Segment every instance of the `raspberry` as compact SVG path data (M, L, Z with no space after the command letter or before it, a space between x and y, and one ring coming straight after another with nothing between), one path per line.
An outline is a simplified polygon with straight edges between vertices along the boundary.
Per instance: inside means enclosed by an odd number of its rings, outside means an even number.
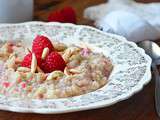
M49 52L53 51L54 49L54 48L50 40L46 37L41 35L37 35L37 36L33 41L32 48L32 52L35 53L36 57L39 56L41 56L44 48L48 47L49 48Z
M66 21L67 22L76 24L76 14L73 8L71 7L66 7L61 10L61 14L63 14L65 22Z
M64 7L64 8L60 10L54 11L51 13L50 14L48 17L48 21L51 22L52 21L66 23L72 23L76 24L76 15L75 10L71 7Z
M45 73L49 73L56 70L64 71L65 66L66 66L65 62L61 56L58 52L51 52L46 58L43 62L42 60L41 68Z
M56 22L60 22L65 23L64 16L59 12L61 11L55 11L49 15L48 20L50 22L54 22L52 21Z
M30 68L31 66L32 57L32 53L30 53L26 55L23 60L21 64L22 67L26 67Z
M30 68L31 67L32 57L32 53L28 53L24 58L21 64L22 67L26 67ZM36 56L38 65L42 64L41 63L41 57L40 56Z

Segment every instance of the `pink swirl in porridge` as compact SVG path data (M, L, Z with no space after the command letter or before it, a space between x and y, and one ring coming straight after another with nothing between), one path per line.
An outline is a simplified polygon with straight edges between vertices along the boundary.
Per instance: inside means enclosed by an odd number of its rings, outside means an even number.
M76 46L72 45L67 47L64 43L53 42L54 49L61 55L66 63L66 68L62 71L56 70L50 73L45 73L37 66L35 72L31 72L31 68L21 67L21 63L25 55L28 53L27 48L29 48L32 46L26 46L22 41L18 41L15 43L8 42L4 43L1 43L0 54L0 94L2 94L11 97L19 97L23 98L25 97L39 99L43 99L62 98L80 95L83 94L94 91L102 87L107 83L108 79L113 67L110 60L101 53L95 53L88 48L83 48Z

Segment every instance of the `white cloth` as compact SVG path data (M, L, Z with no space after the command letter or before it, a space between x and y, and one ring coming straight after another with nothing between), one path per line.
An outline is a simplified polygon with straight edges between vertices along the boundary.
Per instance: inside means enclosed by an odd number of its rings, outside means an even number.
M129 40L131 41L138 42L144 40L155 40L159 38L160 38L160 31L159 31L154 27L142 18L130 12L122 11L116 11L109 13L109 14L99 21L96 22L96 26L104 31L118 34L124 36Z
M104 31L113 33L121 35L125 37L129 40L131 41L138 42L144 40L155 40L160 38L160 3L155 3L147 4L137 3L132 0L110 0L107 3L92 7L86 9L83 15L87 18L94 20L96 26Z

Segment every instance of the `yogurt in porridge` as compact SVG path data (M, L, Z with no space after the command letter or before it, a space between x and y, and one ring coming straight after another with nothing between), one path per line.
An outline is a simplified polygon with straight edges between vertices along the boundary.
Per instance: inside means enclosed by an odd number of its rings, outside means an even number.
M110 60L101 53L96 53L87 47L81 47L74 45L67 46L63 43L61 43L54 41L51 42L54 48L54 52L60 55L65 62L64 69L56 69L56 66L53 71L47 72L40 64L43 64L43 60L41 60L41 63L37 61L37 55L33 56L34 55L31 48L32 45L27 46L23 41L18 41L13 43L9 42L1 43L0 48L0 94L5 95L11 97L16 97L25 98L25 97L33 99L44 99L63 98L81 95L87 93L94 91L104 86L108 81L109 76L112 70L113 66ZM30 66L26 67L22 66L22 61L23 63L24 58L28 53L32 53L32 57L30 62ZM51 60L51 58L47 57L51 52L46 50L49 50L45 48L41 54L41 58ZM55 63L57 67L57 62L61 61L53 61L48 69ZM50 64L49 62L46 64ZM45 67L47 66L45 63Z

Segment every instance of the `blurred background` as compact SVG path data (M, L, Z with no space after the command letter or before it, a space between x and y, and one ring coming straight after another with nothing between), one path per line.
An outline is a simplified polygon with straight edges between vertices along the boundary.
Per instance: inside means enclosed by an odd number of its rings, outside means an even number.
M62 9L64 7L68 5L68 6L72 6L75 9L77 17L77 24L91 24L91 21L87 20L83 18L83 13L84 9L90 6L96 5L99 4L104 3L108 0L34 0L34 20L38 20L47 21L48 15L54 10ZM151 1L151 0L135 0L138 2L142 2L147 3ZM159 0L152 0L153 3L154 2L160 2Z
M105 0L35 0L34 3L34 20L38 20L47 21L48 16L52 11L56 10L61 9L68 5L69 6L73 7L76 12L77 18L77 24L90 24L90 21L83 18L83 13L84 9L90 6L95 5L102 3L104 3L107 1Z

